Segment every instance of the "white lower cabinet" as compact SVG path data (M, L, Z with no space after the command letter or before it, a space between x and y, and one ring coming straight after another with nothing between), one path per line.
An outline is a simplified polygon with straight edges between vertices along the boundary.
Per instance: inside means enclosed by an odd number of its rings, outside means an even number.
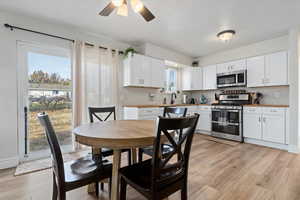
M124 119L127 120L153 120L157 119L158 116L162 116L163 114L163 108L145 108L129 107L125 107L124 110Z
M244 137L245 137L262 140L262 132L261 113L261 109L259 108L250 108L252 109L247 108L245 110L244 108L243 122L244 132L243 130Z
M209 106L201 106L199 109L199 113L200 115L197 128L198 130L203 131L206 133L210 133L211 131L211 107Z
M148 108L128 107L124 107L124 113L123 115L125 120L152 120L157 119L158 116L162 116L163 114L163 108ZM196 106L183 106L181 107L186 107L188 108L187 115L194 115L195 113L199 113L200 115L198 123L196 129L204 132L205 133L210 133L211 129L211 106L200 106L194 105Z
M266 108L262 116L262 122L263 126L262 130L263 134L263 140L277 143L281 143L284 144L285 142L285 130L286 132L285 125L285 111L281 109L268 109Z
M249 138L261 140L269 142L284 144L287 142L285 140L286 136L286 108L278 108L264 107L260 108L256 107L245 107L244 110L244 137Z

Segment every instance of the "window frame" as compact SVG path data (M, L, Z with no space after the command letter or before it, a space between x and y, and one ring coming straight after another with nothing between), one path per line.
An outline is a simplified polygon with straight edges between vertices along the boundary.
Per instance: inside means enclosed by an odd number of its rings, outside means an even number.
M166 73L166 80L165 89L165 93L173 93L178 91L178 87L179 75L178 77L179 73L179 68L175 67L173 67L167 66L165 71ZM173 71L175 71L175 85L174 83L175 87L174 85L175 90L169 90L170 77L170 73L171 69Z

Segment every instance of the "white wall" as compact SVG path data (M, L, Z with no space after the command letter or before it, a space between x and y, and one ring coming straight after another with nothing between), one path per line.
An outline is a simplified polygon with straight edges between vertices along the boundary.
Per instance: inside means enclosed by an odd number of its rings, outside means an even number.
M289 151L292 152L299 153L300 149L300 135L299 137L300 132L299 121L300 117L299 108L300 103L299 92L300 86L299 88L300 80L299 82L300 73L299 69L300 65L299 63L300 59L300 28L295 28L290 30L289 35L289 72L290 92L289 96L290 100L290 114L289 119L293 119L294 120L290 120L289 124L290 128L290 142Z
M63 47L68 49L71 45L71 42L59 39L52 38L18 30L11 31L3 26L4 23L8 23L13 25L61 36L73 39L77 39L89 42L97 45L106 46L123 50L131 45L100 35L86 33L82 30L77 29L71 26L60 24L56 24L25 16L20 16L13 14L0 11L0 91L0 155L0 169L3 168L15 166L19 161L18 152L18 112L17 108L18 104L17 85L17 75L18 71L17 60L17 41L24 41L36 43ZM136 90L132 91L128 88L125 92L127 96L131 96L130 93L132 93L139 99L147 99L148 91L137 94ZM166 58L160 56L159 58L169 59L173 52L169 51ZM179 61L186 62L186 57L184 56L179 59ZM180 55L176 53L172 54L180 57ZM156 54L155 57L160 54Z
M49 45L58 46L66 48L70 48L71 44L72 43L64 40L56 39L27 32L16 30L12 31L4 27L3 24L7 23L36 30L54 34L75 39L79 39L91 42L91 43L105 45L115 48L124 49L130 45L101 36L97 37L88 35L83 33L79 30L63 25L52 24L47 22L41 21L27 17L14 15L2 12L0 12L0 90L0 122L1 120L0 129L0 168L12 167L18 163L18 122L17 124L18 116L18 112L17 107L18 103L17 88L17 75L18 71L17 60L17 41L25 41Z
M148 43L144 43L146 44L141 45L139 50L144 54L153 57L163 59L176 62L182 64L188 65L191 66L193 61L192 57L184 55L180 53L164 48Z
M261 55L278 51L284 50L288 50L289 46L288 45L288 41L289 37L287 36L283 36L276 38L272 39L263 41L249 45L238 48L220 52L213 54L197 58L198 61L200 66L204 66L207 65L220 63L228 61L240 59L250 57Z

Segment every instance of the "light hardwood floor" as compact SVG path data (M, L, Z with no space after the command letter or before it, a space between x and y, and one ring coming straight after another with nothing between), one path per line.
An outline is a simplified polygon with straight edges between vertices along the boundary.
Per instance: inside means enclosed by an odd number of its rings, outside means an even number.
M282 151L249 144L240 144L236 146L232 146L211 141L205 140L201 135L197 135L194 139L190 162L189 179L189 199L194 200L300 200L300 155L292 154ZM0 200L51 200L52 184L51 170L47 170L17 177L13 176L14 169L0 171ZM93 200L98 198L87 194L85 187L68 193L67 199L74 200ZM128 200L142 200L144 198L130 188L128 190ZM179 192L168 198L171 200L179 200ZM98 199L102 200L107 199L107 192L103 192ZM126 157L122 158L126 164Z

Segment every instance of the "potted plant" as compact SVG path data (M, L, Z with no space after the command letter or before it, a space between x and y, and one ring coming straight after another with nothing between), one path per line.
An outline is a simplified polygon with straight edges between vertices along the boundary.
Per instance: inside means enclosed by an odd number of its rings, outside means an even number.
M124 52L124 57L126 58L130 55L131 56L135 55L133 54L138 52L132 47L127 48Z

